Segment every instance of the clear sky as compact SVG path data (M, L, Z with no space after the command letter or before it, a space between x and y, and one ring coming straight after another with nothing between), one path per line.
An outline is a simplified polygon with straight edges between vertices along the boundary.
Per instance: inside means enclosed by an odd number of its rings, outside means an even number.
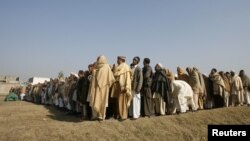
M152 67L158 62L171 69L175 73L177 66L187 67L188 66L196 66L204 73L208 73L214 66L219 70L229 70L233 69L237 71L244 69L250 74L250 0L136 0L0 0L0 75L11 75L20 76L22 80L33 76L50 77L56 77L59 71L63 71L66 76L71 72L76 72L80 69L86 69L88 64L94 62L98 56L103 54L107 56L110 64L115 63L117 55L122 55L127 56L127 62L130 63L133 57L137 55L142 58L149 57L152 61Z

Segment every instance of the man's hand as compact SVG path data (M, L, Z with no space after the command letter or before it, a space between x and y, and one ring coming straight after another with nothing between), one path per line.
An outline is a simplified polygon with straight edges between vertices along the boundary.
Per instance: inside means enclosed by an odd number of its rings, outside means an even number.
M127 90L125 89L121 91L123 93L127 93Z

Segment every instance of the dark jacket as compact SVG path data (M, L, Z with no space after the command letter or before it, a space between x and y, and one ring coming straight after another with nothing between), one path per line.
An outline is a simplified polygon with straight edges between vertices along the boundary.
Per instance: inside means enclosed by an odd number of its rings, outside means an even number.
M170 90L171 92L170 82L165 73L163 70L158 70L160 71L156 71L153 77L152 88L152 93L159 93L167 104L168 106L170 103Z
M152 82L152 78L153 74L152 67L149 65L145 65L143 68L143 88L151 88Z
M137 92L141 92L140 91L142 87L143 81L143 76L141 68L138 66L137 66L134 71L132 83L132 90Z

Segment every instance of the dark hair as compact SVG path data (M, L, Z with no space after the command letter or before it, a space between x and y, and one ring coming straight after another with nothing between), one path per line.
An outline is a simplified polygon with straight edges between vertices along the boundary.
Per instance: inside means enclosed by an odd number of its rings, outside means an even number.
M140 60L140 57L137 56L133 58L138 61L139 64Z
M221 71L219 73L221 76L225 74L223 73L225 72Z
M244 70L240 70L240 73L244 73Z
M241 77L243 77L245 74L244 70L240 70L239 75Z
M217 69L213 68L212 71L217 72Z
M93 67L95 65L93 64L89 64L88 67L89 68Z
M84 74L84 71L83 70L79 70L79 72L78 73L82 75Z
M150 64L150 59L149 58L145 58L144 61L146 64Z

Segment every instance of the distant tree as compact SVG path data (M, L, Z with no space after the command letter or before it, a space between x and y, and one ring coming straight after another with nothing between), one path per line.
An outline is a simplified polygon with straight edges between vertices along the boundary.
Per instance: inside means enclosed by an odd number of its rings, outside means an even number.
M63 71L60 71L58 74L58 78L64 78L64 74Z

